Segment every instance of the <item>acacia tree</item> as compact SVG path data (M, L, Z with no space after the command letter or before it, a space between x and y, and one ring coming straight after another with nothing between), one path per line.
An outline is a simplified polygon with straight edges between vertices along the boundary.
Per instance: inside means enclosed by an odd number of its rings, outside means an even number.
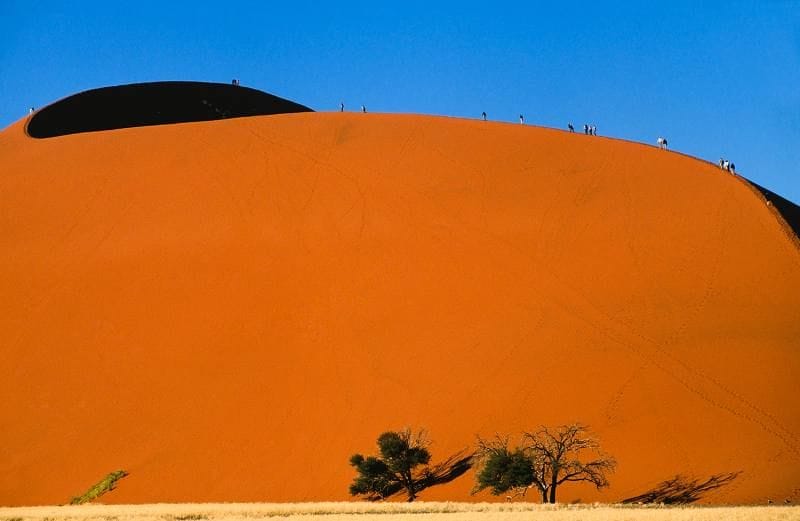
M429 443L425 432L412 433L409 428L398 432L393 431L385 432L378 437L377 443L380 456L365 456L355 453L350 459L350 464L357 470L358 474L349 488L351 496L363 495L369 501L383 500L404 490L409 502L414 501L418 493L429 487L451 481L460 476L470 468L473 455L462 452L457 453L437 465L429 465L431 457L428 447Z
M585 481L594 484L598 490L609 485L606 475L612 473L616 467L616 461L611 457L601 452L599 442L590 434L587 426L577 423L558 427L552 431L546 427L541 427L536 433L524 433L525 445L540 461L542 479L549 492L549 503L555 503L557 487L566 482L576 482ZM580 459L588 453L595 458L585 463Z
M614 471L616 464L614 459L600 452L599 442L589 434L588 428L584 425L576 423L551 429L543 427L532 433L524 433L520 447L509 449L507 439L497 438L492 442L479 439L477 460L480 469L476 474L477 484L474 492L490 487L495 495L512 490L517 495L524 495L528 488L535 486L541 494L543 503L555 503L557 487L566 482L588 481L600 489L609 485L606 475ZM588 453L593 459L583 462Z

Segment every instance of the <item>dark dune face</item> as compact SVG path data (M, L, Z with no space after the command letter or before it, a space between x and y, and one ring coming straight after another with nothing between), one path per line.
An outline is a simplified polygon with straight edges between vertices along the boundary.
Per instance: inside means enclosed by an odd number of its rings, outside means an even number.
M46 138L78 133L166 124L205 121L250 116L303 112L312 112L310 108L252 88L225 84L175 81L133 84L95 89L76 94L56 102L35 113L28 122L27 131L30 136L36 138Z
M755 183L750 182L756 189L760 191L763 195L778 211L797 236L800 237L800 207L791 201Z

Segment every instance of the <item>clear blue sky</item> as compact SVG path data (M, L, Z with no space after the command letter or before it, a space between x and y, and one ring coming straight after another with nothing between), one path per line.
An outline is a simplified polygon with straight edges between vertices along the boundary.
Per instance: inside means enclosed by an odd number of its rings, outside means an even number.
M195 80L229 82L235 76L244 84L303 103L317 110L336 110L341 100L351 109L363 103L374 112L406 112L475 117L485 110L493 120L514 121L521 112L529 123L556 127L594 121L600 134L653 143L658 135L665 135L674 149L714 161L722 155L733 160L742 174L800 204L800 0L786 1L588 2L486 2L364 1L200 2L28 1L0 0L0 128L24 116L29 106L40 107L72 93L99 86L155 80Z

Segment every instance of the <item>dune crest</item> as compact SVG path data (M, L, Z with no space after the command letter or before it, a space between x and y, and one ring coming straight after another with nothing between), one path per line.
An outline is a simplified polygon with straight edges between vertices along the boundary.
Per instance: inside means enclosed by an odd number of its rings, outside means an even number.
M745 182L709 164L648 146L521 125L418 116L341 113L299 113L30 139L20 123L0 132L0 373L0 505L61 504L115 468L130 472L104 503L345 500L353 474L348 456L370 450L378 433L407 426L429 430L434 458L459 451L481 436L579 421L590 425L619 465L608 490L563 486L558 500L614 501L639 495L677 475L698 478L739 471L736 479L701 500L709 502L765 502L767 498L797 498L800 479L800 319L800 249L775 212ZM423 500L488 500L488 494L471 497L472 473L449 484L424 491Z

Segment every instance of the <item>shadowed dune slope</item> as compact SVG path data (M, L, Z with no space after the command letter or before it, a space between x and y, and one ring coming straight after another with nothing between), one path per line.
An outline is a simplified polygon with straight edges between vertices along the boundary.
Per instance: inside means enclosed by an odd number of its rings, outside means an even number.
M303 112L312 111L307 107L252 88L224 84L180 81L131 84L93 89L70 96L43 108L30 117L27 128L28 134L36 138L47 138L77 133L166 124L205 121L248 116Z
M407 426L428 428L435 460L468 446L481 436L578 421L590 424L619 465L609 490L564 486L559 500L612 501L641 494L678 474L700 478L740 470L739 478L702 499L709 502L756 502L800 497L800 249L780 217L746 182L707 163L648 146L527 126L405 115L306 113L110 131L34 140L16 123L0 135L0 505L62 503L117 468L131 472L103 502L345 500L353 473L347 462L352 452L370 452L380 431ZM467 500L473 483L471 473L452 483L423 492L422 500Z
M792 202L762 186L751 182L754 187L761 192L765 199L775 206L794 233L800 238L800 206Z

